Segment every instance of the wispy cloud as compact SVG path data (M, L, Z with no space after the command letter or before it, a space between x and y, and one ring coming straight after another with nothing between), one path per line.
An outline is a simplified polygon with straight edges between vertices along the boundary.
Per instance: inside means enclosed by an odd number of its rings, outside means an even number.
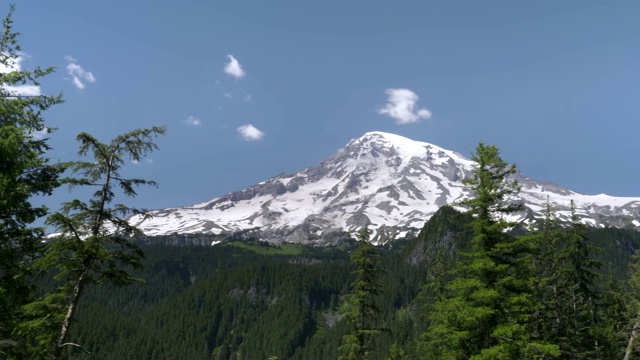
M193 116L189 116L188 118L183 120L183 122L190 126L194 126L195 127L203 125L200 119Z
M29 96L37 96L41 95L40 86L34 85L12 85L2 84L3 89L12 95ZM0 73L8 73L22 70L21 64L25 58L30 57L26 54L23 53L18 56L14 58L11 57L7 58L7 64L0 64Z
M71 56L67 55L65 59L68 63L66 68L68 73L71 77L72 82L77 90L83 90L87 84L95 83L96 81L95 77L90 71L86 71L83 67L78 64L76 59Z
M384 107L378 110L378 114L387 115L395 120L397 124L407 124L416 122L422 119L431 119L432 113L426 108L417 109L416 104L419 99L418 95L414 92L408 89L398 88L400 89L395 89L389 88L385 92L388 96L387 102Z
M225 73L234 77L234 78L239 79L245 76L246 74L242 67L235 57L231 55L227 55L229 62L225 64L224 69Z
M144 160L147 164L151 164L155 161L153 159L149 158L145 158ZM136 165L140 165L140 161L138 160L133 159L132 161L131 159L132 164Z
M237 129L238 132L243 139L247 141L256 141L262 139L265 135L265 133L261 131L252 125L251 124L247 124L239 127Z

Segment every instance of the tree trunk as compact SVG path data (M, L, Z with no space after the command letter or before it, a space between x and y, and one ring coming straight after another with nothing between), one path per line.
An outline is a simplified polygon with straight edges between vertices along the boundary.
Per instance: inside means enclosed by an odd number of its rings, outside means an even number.
M69 330L72 319L76 310L79 299L90 267L88 265L81 274L75 284L66 315L62 323L59 335L53 350L52 360L58 360L61 358L63 349Z
M625 351L624 360L629 360L632 352L634 343L636 338L638 334L638 330L640 326L640 322L636 322L634 325Z

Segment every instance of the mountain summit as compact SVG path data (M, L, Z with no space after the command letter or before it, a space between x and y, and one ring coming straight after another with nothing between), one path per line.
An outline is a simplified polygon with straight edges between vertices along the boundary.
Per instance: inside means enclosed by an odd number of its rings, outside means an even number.
M335 154L315 166L290 175L279 175L251 187L197 205L152 211L153 218L146 220L134 216L130 221L150 236L177 233L234 233L251 230L253 235L270 242L291 242L320 243L329 242L348 233L353 234L369 223L376 241L386 241L417 232L440 207L469 197L470 193L461 180L472 175L474 162L455 152L427 143L384 132L370 132L352 140ZM515 214L511 220L523 221L540 216L548 199L558 211L560 218L568 219L570 215L570 201L574 200L582 221L593 226L640 227L640 198L583 195L549 182L539 181L517 174L522 189L518 197L512 200L525 204L525 211Z

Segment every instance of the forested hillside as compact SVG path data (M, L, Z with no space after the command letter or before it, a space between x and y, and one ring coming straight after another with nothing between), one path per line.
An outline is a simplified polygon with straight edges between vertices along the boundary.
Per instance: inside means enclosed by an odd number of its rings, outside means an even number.
M143 245L147 266L137 274L147 282L122 288L89 287L83 305L79 308L77 326L72 332L71 341L81 344L90 354L76 349L68 355L73 359L264 359L275 356L281 359L337 359L342 337L349 332L348 324L340 313L341 299L349 290L351 266L348 253L354 249L355 243L344 244L340 247L320 248L296 246L273 247L259 242L247 242L217 246L197 246ZM408 359L423 357L421 351L422 334L427 330L428 314L434 306L433 290L424 284L437 273L452 267L456 249L469 249L471 236L469 224L471 218L445 206L430 220L417 238L402 241L380 251L386 274L380 278L383 293L376 298L380 310L378 327L386 329L375 337L371 358L384 359L395 342ZM640 245L640 235L633 230L593 229L588 232L589 243L602 249L594 253L606 266L600 271L606 275L610 270L620 279L626 279L628 264L634 249ZM620 351L625 347L622 337ZM171 242L167 237L160 241Z

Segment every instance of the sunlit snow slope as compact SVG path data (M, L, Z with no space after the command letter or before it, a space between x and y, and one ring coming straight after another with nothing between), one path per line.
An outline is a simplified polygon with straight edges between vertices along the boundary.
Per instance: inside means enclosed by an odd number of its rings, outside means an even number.
M275 242L321 242L342 231L353 234L369 223L377 241L385 241L403 236L420 228L441 205L454 203L471 195L460 180L471 175L474 163L461 155L434 145L383 132L371 132L350 141L345 147L315 167L290 175L280 175L244 190L189 207L171 208L151 212L154 218L143 221L137 216L130 220L148 235L159 235L175 233L232 233L253 228L263 240ZM528 210L515 215L512 220L528 220L539 216L548 198L563 218L568 219L570 211L570 201L574 199L583 222L596 226L628 226L640 229L640 198L611 197L606 195L583 195L551 183L537 181L517 174L522 189L517 201L523 202Z

